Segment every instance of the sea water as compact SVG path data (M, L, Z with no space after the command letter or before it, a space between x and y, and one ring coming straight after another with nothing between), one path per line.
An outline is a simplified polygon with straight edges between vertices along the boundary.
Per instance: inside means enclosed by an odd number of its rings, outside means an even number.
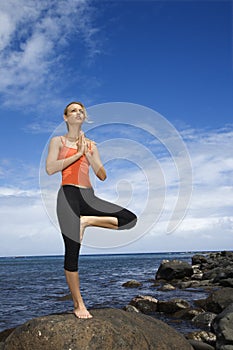
M180 297L190 302L206 297L206 293L200 289L192 290L178 290L167 292L159 291L158 287L154 286L153 281L158 268L163 259L176 259L186 261L191 263L191 258L194 252L186 253L168 253L101 255L81 255L79 262L79 270L82 296L88 309L93 308L104 308L109 307L122 308L128 304L130 300L139 294L152 296L160 300L166 300L176 297ZM65 298L69 293L64 274L63 263L63 256L35 256L33 257L4 257L0 258L0 331L15 327L35 317L47 315L53 313L60 313L70 311L73 309L72 300ZM143 284L140 288L126 288L121 285L131 279L135 279ZM180 330L183 326L179 322L173 325ZM164 319L162 315L155 314L155 317Z

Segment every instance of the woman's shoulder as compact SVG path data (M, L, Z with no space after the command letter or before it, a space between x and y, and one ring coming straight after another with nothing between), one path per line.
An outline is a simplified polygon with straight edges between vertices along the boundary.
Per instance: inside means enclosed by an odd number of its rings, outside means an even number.
M63 136L55 136L51 138L50 141L50 145L59 146L63 143Z

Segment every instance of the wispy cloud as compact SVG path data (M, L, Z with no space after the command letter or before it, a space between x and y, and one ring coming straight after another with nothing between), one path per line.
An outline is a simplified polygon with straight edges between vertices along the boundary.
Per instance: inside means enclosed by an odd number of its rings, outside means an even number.
M9 105L14 102L14 106L29 106L45 99L53 101L59 91L58 85L62 87L62 81L64 77L63 72L69 73L65 66L67 57L66 47L72 40L78 38L80 46L87 48L87 56L91 57L98 52L94 38L97 30L93 25L92 18L92 9L88 0L63 0L59 1L55 0L48 1L30 0L9 0L1 3L0 18L0 92L3 97L3 101L5 105ZM51 90L53 90L53 97L51 97ZM79 60L80 56L75 58Z
M141 241L140 246L149 251L197 249L201 250L216 249L228 249L232 248L233 217L232 213L233 201L233 188L232 183L233 167L232 156L233 140L232 136L233 128L230 127L218 130L185 130L181 132L185 138L190 153L193 170L193 193L186 217L178 228L170 236L165 233L178 193L179 184L173 162L169 154L158 160L163 173L167 192L164 202L162 215ZM61 253L60 237L51 223L45 218L44 209L40 197L38 187L30 188L28 184L38 182L38 171L32 166L30 181L24 180L25 173L30 173L29 168L25 169L16 168L18 173L16 177L16 170L9 171L13 164L8 159L8 175L10 186L1 186L0 191L0 219L4 224L1 229L11 231L10 238L16 242L15 253L26 252L23 248L22 241L28 239L28 247L36 242L38 250L33 253L47 253L47 243L48 237L45 232L50 232L54 240L56 253ZM150 176L155 176L154 170L149 162L144 163L148 169L135 168L124 161L120 166L119 160L114 161L113 148L107 146L104 157L113 159L106 165L110 173L106 183L97 184L97 192L101 197L113 201L117 200L119 204L126 205L140 215L145 208L149 189L147 188L146 173ZM45 174L42 180L42 189L47 188L48 192L47 205L51 206L49 213L55 217L55 210L56 192L59 186L60 176L50 177ZM153 223L155 210L161 194L158 188L153 190L155 194L154 203L147 215L147 220ZM86 244L95 242L96 230L90 228L87 233ZM104 241L105 236L98 232L98 242ZM9 222L12 212L18 213L13 221ZM10 252L5 248L0 252L1 256ZM129 148L126 153L129 161L132 154ZM4 247L7 247L8 238L4 236ZM7 168L4 162L2 169ZM35 181L31 181L34 175ZM129 252L132 247L128 246ZM12 182L9 176L12 176Z

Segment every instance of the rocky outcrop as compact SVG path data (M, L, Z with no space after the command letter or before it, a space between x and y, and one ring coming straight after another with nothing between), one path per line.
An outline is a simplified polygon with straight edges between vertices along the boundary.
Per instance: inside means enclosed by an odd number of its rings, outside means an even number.
M233 303L233 289L231 288L222 288L210 294L208 298L204 301L203 305L206 311L209 311L217 314L221 312L228 306L232 303Z
M172 261L167 260L163 260L156 274L156 279L159 280L164 280L169 281L177 279L182 279L186 277L189 277L193 275L193 269L191 265L186 262L177 260L170 260Z
M148 296L138 295L130 301L129 305L131 305L135 307L140 311L143 313L148 314L157 311L157 305L158 301L157 299L150 296Z
M167 301L158 301L158 311L161 312L168 314L173 314L181 310L189 308L190 306L188 302L182 299L178 298L173 298Z
M4 350L69 350L82 350L86 349L91 350L95 350L99 349L104 350L124 350L145 350L149 349L166 350L194 350L188 341L171 327L160 321L148 316L136 313L127 312L117 309L97 309L90 312L95 316L91 319L78 319L72 314L63 314L46 316L33 319L18 327L14 330L6 340Z
M132 280L128 281L122 284L123 287L132 288L137 288L143 285L142 284L142 283L136 280Z
M219 314L214 320L212 325L217 337L216 348L218 350L228 350L233 349L233 303L232 303Z

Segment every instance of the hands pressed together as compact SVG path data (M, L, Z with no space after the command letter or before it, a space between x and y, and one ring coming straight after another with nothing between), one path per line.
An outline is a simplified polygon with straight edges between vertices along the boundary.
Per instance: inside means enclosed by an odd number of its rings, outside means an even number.
M91 152L92 147L91 143L93 142L89 140L85 137L85 136L83 132L81 132L79 138L76 143L78 152L79 153L82 155L86 155L88 157L92 155L92 150Z

